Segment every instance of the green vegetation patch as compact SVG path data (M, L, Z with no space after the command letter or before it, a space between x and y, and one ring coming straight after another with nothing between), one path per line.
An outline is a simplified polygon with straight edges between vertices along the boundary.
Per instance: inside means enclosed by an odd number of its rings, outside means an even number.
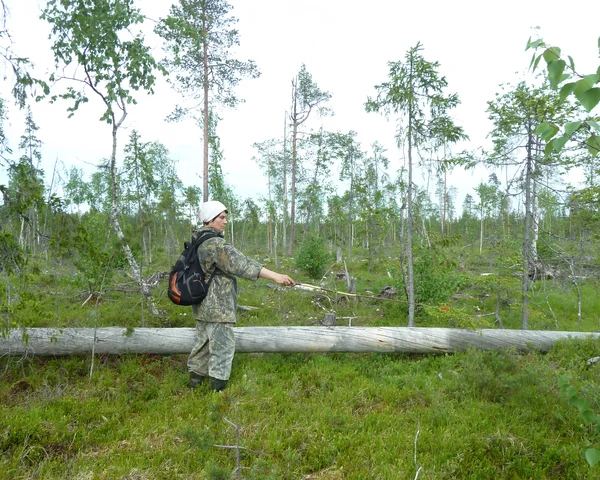
M90 379L90 358L38 359L4 359L0 388L0 478L89 478L96 479L229 478L238 467L242 478L271 479L326 478L332 479L391 478L414 478L419 469L424 478L597 478L583 456L583 447L600 440L597 434L583 422L557 386L560 377L568 373L589 391L599 391L598 367L586 367L587 359L600 351L599 341L561 342L547 354L472 350L452 355L358 354L237 354L229 387L224 393L213 393L205 386L191 392L186 385L185 356L162 357L153 355L98 357Z

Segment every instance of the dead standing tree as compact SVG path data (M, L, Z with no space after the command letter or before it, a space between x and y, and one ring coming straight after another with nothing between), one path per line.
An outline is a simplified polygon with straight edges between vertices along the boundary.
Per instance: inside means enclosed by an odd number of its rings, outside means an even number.
M312 80L312 75L306 71L305 65L303 64L298 75L292 82L292 104L289 116L292 128L291 184L291 196L290 227L289 246L288 255L293 256L294 252L295 230L296 181L297 167L297 149L298 129L309 117L314 108L319 108L321 114L326 113L327 109L318 106L326 102L332 97L330 93L326 91L322 91Z

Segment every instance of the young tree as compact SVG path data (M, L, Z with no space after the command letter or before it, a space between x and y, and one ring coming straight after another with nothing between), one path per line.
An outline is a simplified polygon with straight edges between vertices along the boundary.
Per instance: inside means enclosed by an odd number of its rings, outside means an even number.
M143 142L137 130L133 130L130 135L129 142L124 149L123 171L120 176L124 204L128 209L128 213L132 216L137 216L139 223L144 263L150 263L152 259L150 228L151 208L156 200L158 192L158 180L155 176L160 170L160 165L155 162L158 158L150 153L150 144Z
M285 186L287 174L286 170L285 153L282 147L281 141L271 139L253 144L258 154L252 158L267 176L267 188L266 209L268 213L267 236L267 252L275 254L275 261L277 265L277 245L274 233L278 223L278 210L285 214L286 204L285 200L286 190ZM283 225L285 225L285 215L282 216Z
M117 176L117 137L119 129L127 116L129 104L135 103L134 92L140 90L152 92L156 80L155 73L157 69L164 71L156 62L147 46L141 33L133 34L131 29L145 18L133 5L133 0L82 0L75 2L59 0L49 0L41 17L51 24L52 50L54 54L57 72L50 77L52 82L66 80L83 88L77 89L69 85L64 93L54 96L53 101L59 97L72 102L67 109L71 117L87 100L90 89L103 102L105 109L101 119L112 126L112 146L109 165L111 196L111 223L128 261L134 278L138 280L146 298L150 301L153 313L159 313L151 299L151 292L141 276L141 271L124 236L119 220L119 196Z
M545 168L551 165L558 166L558 158L552 151L544 156L541 146L541 138L536 132L537 127L541 122L558 121L567 117L572 110L567 104L562 103L557 95L546 87L537 88L531 87L522 82L506 93L496 95L496 101L488 102L489 119L493 121L493 129L490 135L494 143L494 151L490 161L495 165L512 165L517 167L521 173L522 183L525 196L525 220L523 237L522 314L522 329L528 329L528 313L530 277L535 279L539 275L540 264L536 251L537 221L535 217L536 189L537 181Z
M209 110L219 104L233 107L242 101L234 94L234 89L244 77L257 78L260 73L254 61L241 61L230 57L232 49L240 43L239 32L233 27L238 20L230 14L232 7L227 0L180 0L178 5L172 5L168 18L161 20L155 31L165 40L168 57L164 64L175 73L175 88L189 99L201 103L186 107L177 106L171 118L180 119L200 108L202 117L195 120L203 127L203 201L209 200L209 147L210 143Z
M458 96L454 94L446 96L444 92L448 81L438 73L439 62L426 62L421 53L423 46L419 43L406 53L404 62L389 62L388 81L376 86L377 97L373 99L369 97L365 105L367 112L383 112L387 117L391 114L404 116L404 120L399 128L397 139L399 144L406 142L408 159L407 224L406 249L408 274L407 280L409 311L408 325L412 327L415 323L414 277L412 251L413 211L413 150L419 150L440 136L441 131L436 124L435 119L441 116L446 116L448 111L459 104Z
M362 155L358 157L358 174L356 180L356 203L363 207L359 213L364 232L364 244L370 254L370 258L375 258L377 253L377 243L383 240L380 227L385 221L387 210L384 201L384 195L389 179L386 172L389 164L385 155L385 150L377 141L371 145L372 155Z
M28 108L25 120L25 131L20 140L19 148L23 153L16 168L12 169L12 180L17 180L15 185L15 193L19 200L19 212L21 216L21 223L19 239L19 244L29 246L32 252L35 253L35 247L39 240L40 232L39 218L44 207L44 193L45 189L43 172L40 168L42 142L37 138L36 133L39 129L33 119L31 108ZM30 238L27 242L25 237Z
M349 187L346 195L347 215L347 237L348 259L352 259L352 249L354 242L354 223L356 212L355 208L356 198L356 185L358 174L358 165L362 160L364 154L361 149L360 144L356 139L356 132L351 131L346 134L341 133L337 133L335 137L338 152L337 156L341 160L339 180L344 181L349 181Z
M482 255L483 249L484 228L485 220L491 216L492 212L498 205L500 199L499 182L495 174L490 175L488 184L481 182L475 189L475 190L479 197L479 204L480 226L479 249L479 254Z
M322 91L313 80L311 74L306 70L306 66L303 63L297 76L292 82L292 101L291 110L289 116L292 128L291 179L290 231L288 255L294 256L295 226L296 187L296 179L298 171L297 159L298 137L298 128L307 120L314 109L318 110L319 114L324 114L328 111L321 105L331 99L331 94L326 91Z

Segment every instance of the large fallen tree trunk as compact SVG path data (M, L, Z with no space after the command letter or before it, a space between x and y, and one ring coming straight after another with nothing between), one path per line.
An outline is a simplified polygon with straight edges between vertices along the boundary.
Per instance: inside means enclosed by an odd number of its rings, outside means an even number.
M489 350L514 347L519 350L534 350L547 351L558 340L567 339L600 338L600 333L549 331L500 330L494 329L473 330L440 328L368 327L239 327L235 328L236 352L353 352L357 353L376 352L439 353L459 351L472 347ZM96 328L32 328L24 330L11 330L7 338L0 337L0 355L27 355L52 356L89 354L93 352L100 354L178 354L190 352L194 341L195 328L147 328L127 329L118 327Z

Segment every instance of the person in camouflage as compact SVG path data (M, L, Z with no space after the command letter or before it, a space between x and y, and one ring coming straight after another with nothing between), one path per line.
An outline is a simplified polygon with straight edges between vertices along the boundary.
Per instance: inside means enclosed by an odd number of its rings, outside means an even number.
M192 241L196 241L204 235L217 233L218 236L205 240L198 248L198 255L206 280L211 282L207 296L201 304L192 306L193 317L196 321L196 333L195 344L188 359L188 369L190 373L190 387L195 388L209 378L211 387L215 391L221 391L225 388L230 375L235 349L235 339L232 326L236 323L237 299L237 277L249 280L268 279L285 286L292 286L296 284L291 277L268 270L259 263L247 257L224 240L224 231L227 224L227 209L220 201L209 201L202 204L197 218L202 224L201 228L193 232Z

